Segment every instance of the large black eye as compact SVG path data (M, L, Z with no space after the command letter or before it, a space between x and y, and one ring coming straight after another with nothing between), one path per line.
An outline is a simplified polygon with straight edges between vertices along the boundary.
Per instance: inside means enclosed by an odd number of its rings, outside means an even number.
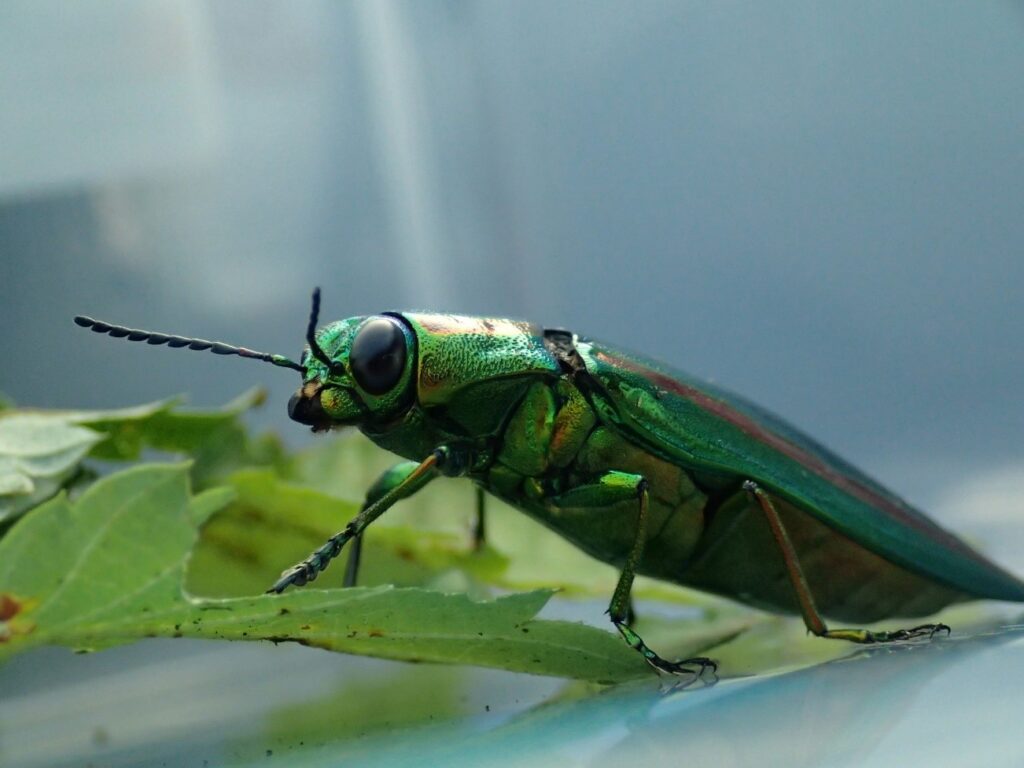
M380 395L390 391L399 381L404 369L407 355L405 335L396 321L385 317L369 320L361 327L352 343L349 360L351 371L358 385L369 394Z

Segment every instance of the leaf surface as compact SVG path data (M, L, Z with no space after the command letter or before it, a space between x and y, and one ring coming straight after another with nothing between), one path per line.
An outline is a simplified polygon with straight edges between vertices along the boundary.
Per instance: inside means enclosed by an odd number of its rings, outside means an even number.
M419 588L378 587L292 590L282 595L207 599L189 597L181 587L188 555L197 535L197 525L230 499L231 493L218 488L193 497L189 492L188 465L142 465L99 480L73 503L62 493L23 518L0 543L0 658L37 645L56 644L82 649L97 649L146 637L164 636L295 642L331 650L408 660L473 664L524 672L612 682L651 674L640 658L611 633L569 622L538 620L534 617L552 595L548 589L475 602L464 594L447 594Z
M54 494L73 473L81 460L104 437L94 430L35 413L21 413L14 411L0 416L0 521L15 517Z
M198 486L207 487L228 472L242 466L272 464L281 461L282 450L276 439L265 437L254 440L249 437L239 421L239 414L263 402L264 393L254 388L219 409L183 410L176 408L181 399L173 398L126 408L106 410L57 410L23 409L4 412L0 417L0 522L14 518L49 498L80 474L79 467L86 457L112 461L137 461L147 449L193 457L192 477Z

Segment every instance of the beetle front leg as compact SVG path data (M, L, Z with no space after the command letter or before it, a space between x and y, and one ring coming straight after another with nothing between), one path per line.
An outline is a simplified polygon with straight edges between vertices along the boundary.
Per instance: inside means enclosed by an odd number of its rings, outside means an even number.
M753 481L748 480L743 483L743 489L754 498L764 513L776 542L779 547L807 629L816 636L832 639L840 639L862 644L869 644L902 641L934 636L938 632L950 633L950 627L944 624L926 624L908 629L875 632L863 629L828 629L816 606L793 545L769 494Z
M386 494L400 485L420 466L420 462L404 461L393 466L380 475L371 487L367 491L360 512L366 509ZM349 552L343 584L346 588L356 586L363 542L363 534L359 533L354 539L349 548Z
M443 446L435 450L423 461L418 464L413 463L412 469L406 473L399 472L400 478L372 503L364 507L354 519L307 558L284 572L281 577L267 592L280 593L291 585L302 586L316 578L341 551L346 543L361 534L364 529L398 501L413 494L435 477L448 460L451 452L450 448ZM399 465L388 472L402 469L404 465ZM378 483L386 483L387 473Z
M573 488L553 500L557 507L575 507L594 508L607 507L631 499L637 502L636 529L634 539L607 611L615 627L630 646L641 654L648 663L659 672L676 675L687 675L698 679L706 669L717 670L717 664L708 658L700 657L670 662L656 654L630 626L632 618L631 589L646 544L649 501L648 483L641 475L611 471L601 476L596 483Z

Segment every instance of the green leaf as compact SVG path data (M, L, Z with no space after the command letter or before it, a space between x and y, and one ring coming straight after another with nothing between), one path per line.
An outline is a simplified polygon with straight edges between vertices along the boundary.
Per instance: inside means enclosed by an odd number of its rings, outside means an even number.
M103 438L93 430L39 414L10 411L0 417L0 521L14 517L53 495L72 474L83 457Z
M36 470L38 474L47 474L48 458L72 451L80 453L86 451L101 438L94 431L33 413L14 413L0 418L0 455L10 456L25 462L42 462L42 466Z
M15 410L0 415L0 521L12 519L52 496L75 477L80 464L86 456L115 461L137 460L147 448L194 458L192 480L201 487L209 486L229 471L248 464L274 464L282 461L282 450L277 440L267 436L251 441L239 420L242 412L261 403L265 395L259 390L251 390L219 409L190 411L176 410L179 400L174 398L122 409L85 411L61 410Z
M233 501L236 495L233 489L226 487L218 487L203 491L193 498L190 508L190 519L193 525L197 527L201 526L212 516Z
M221 490L190 496L187 465L146 465L114 474L95 483L73 504L63 493L24 516L0 543L0 658L37 645L56 644L91 650L155 635L295 642L331 650L408 660L473 664L518 671L609 682L651 674L639 657L611 633L579 624L534 619L552 593L546 590L508 596L480 603L462 594L447 594L416 588L303 589L277 595L202 600L187 596L181 586L188 554L197 536L196 524L230 496Z
M187 572L186 587L190 593L210 597L227 597L257 594L264 591L281 570L306 556L356 513L355 505L324 495L317 491L282 481L272 471L249 469L230 475L228 481L235 498L233 503L203 526L200 539L192 554ZM342 568L329 570L317 584L340 585Z
M97 458L122 461L139 459L144 448L190 456L194 459L193 480L198 486L207 486L228 472L246 464L275 463L281 459L282 450L276 440L265 438L255 442L249 439L238 417L245 411L262 404L265 400L265 391L255 387L218 409L190 410L176 409L179 399L170 399L136 407L111 411L85 412L66 412L61 415L75 423L86 425L107 435L106 439L93 450L91 455Z

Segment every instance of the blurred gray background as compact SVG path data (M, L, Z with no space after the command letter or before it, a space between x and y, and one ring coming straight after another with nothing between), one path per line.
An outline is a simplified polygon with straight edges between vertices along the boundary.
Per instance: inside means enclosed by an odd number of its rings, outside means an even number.
M294 356L300 352L311 286L324 286L325 320L395 308L424 308L527 318L616 342L731 387L782 415L919 503L928 506L965 478L1020 465L1024 452L1024 349L1021 345L1024 223L1024 14L1019 3L601 2L206 2L182 0L80 4L6 0L0 16L0 390L22 404L69 407L120 406L187 392L195 405L218 405L254 383L270 387L270 404L255 420L301 445L308 435L286 419L285 403L298 380L267 365L115 342L74 328L69 318L79 312L130 325L218 339Z

